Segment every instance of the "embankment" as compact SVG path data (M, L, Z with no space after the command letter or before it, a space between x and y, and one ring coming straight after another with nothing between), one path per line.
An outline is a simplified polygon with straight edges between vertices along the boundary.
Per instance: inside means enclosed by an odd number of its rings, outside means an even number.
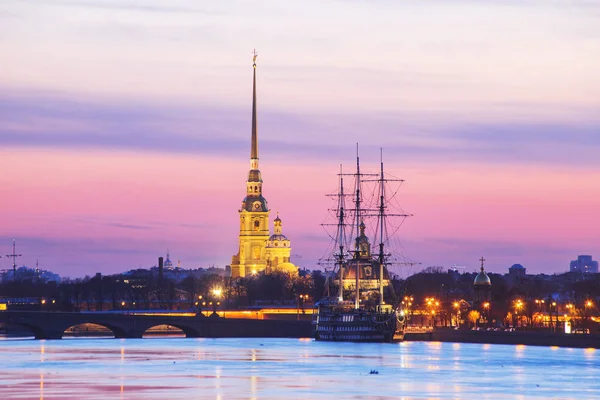
M481 331L438 329L431 332L423 333L411 333L405 335L405 341L432 341L462 343L478 343L518 345L551 346L581 348L600 348L600 335L582 334L567 334L543 332L515 332L493 331Z

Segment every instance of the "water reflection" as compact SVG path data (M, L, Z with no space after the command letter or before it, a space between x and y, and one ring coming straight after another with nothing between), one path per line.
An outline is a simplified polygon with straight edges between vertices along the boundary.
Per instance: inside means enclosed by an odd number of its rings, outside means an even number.
M251 399L255 400L256 399L257 387L257 376L253 375L252 375L250 379L250 389Z
M113 398L176 399L203 398L237 399L286 398L368 398L395 399L401 396L408 399L419 398L461 399L466 398L600 398L600 384L595 377L599 374L600 352L592 349L574 349L496 345L438 343L382 344L326 343L293 339L250 339L112 340L91 339L71 341L4 341L0 347L0 362L4 366L0 378L0 398L75 398L98 399Z

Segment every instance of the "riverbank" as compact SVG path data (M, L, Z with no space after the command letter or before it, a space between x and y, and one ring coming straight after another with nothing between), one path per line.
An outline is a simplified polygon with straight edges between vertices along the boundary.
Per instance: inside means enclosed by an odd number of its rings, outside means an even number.
M404 341L411 341L465 343L521 345L569 347L574 348L593 348L600 349L600 335L590 334L570 334L543 332L523 332L455 330L439 328L432 331L424 332L406 332ZM205 337L222 338L232 337L293 338L307 338L312 337L310 321L268 320L258 320L218 318L206 321L207 328L205 332ZM111 331L103 327L98 326L94 329L79 325L78 329L71 329L65 332L65 336L88 337L111 335ZM178 329L168 326L157 326L147 331L145 335L170 336L177 334L186 335ZM4 329L5 337L32 336L31 332L17 325L5 325Z
M580 348L593 348L600 349L600 335L584 334L571 334L544 332L525 332L487 331L455 330L445 329L437 329L432 331L423 333L408 333L404 336L406 341L433 341L442 342L465 343L501 344L516 345L549 346Z

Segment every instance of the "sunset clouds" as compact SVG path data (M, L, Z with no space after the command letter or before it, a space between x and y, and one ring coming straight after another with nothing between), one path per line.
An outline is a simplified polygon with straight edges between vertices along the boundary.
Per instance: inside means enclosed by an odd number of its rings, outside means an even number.
M482 254L493 272L504 272L511 264L519 262L533 272L562 272L579 253L600 253L597 204L600 162L600 7L594 2L473 2L469 1L287 2L158 2L11 0L0 5L0 183L3 189L0 213L0 249L15 237L25 264L33 265L38 257L42 267L73 276L151 266L168 248L184 267L226 265L237 249L237 210L244 194L250 144L251 50L258 48L258 95L260 155L266 197L272 210L280 212L298 264L311 269L328 244L321 226L330 205L325 195L335 189L338 164L352 165L355 142L360 142L365 166L376 166L380 146L390 171L406 179L402 205L416 215L401 229L405 256L428 265L462 264L472 270ZM0 268L9 267L2 258Z

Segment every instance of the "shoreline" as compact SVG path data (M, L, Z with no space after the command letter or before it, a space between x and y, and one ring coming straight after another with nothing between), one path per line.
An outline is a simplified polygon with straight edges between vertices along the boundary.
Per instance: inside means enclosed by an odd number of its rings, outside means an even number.
M570 334L543 332L529 332L523 331L511 332L479 331L461 330L457 331L446 329L438 329L430 332L420 333L409 333L405 334L404 340L413 342L416 341L433 342L456 343L490 344L521 345L551 347L588 348L600 349L600 335L586 334Z
M518 331L514 332L498 331L485 331L455 330L439 328L426 332L406 332L403 341L412 342L422 341L427 342L461 343L488 344L523 345L551 347L586 348L600 349L600 335L594 334L570 334L546 332L536 332ZM242 338L246 337L281 338L312 338L312 326L311 321L265 320L230 319L205 320L209 328L205 337L216 338ZM0 334L0 338L32 337L32 333L15 325L5 328L4 334ZM110 337L112 333L91 330L87 332L82 331L70 332L65 332L64 337ZM146 332L145 337L157 337L180 336L180 332L174 332L169 329L153 329Z

